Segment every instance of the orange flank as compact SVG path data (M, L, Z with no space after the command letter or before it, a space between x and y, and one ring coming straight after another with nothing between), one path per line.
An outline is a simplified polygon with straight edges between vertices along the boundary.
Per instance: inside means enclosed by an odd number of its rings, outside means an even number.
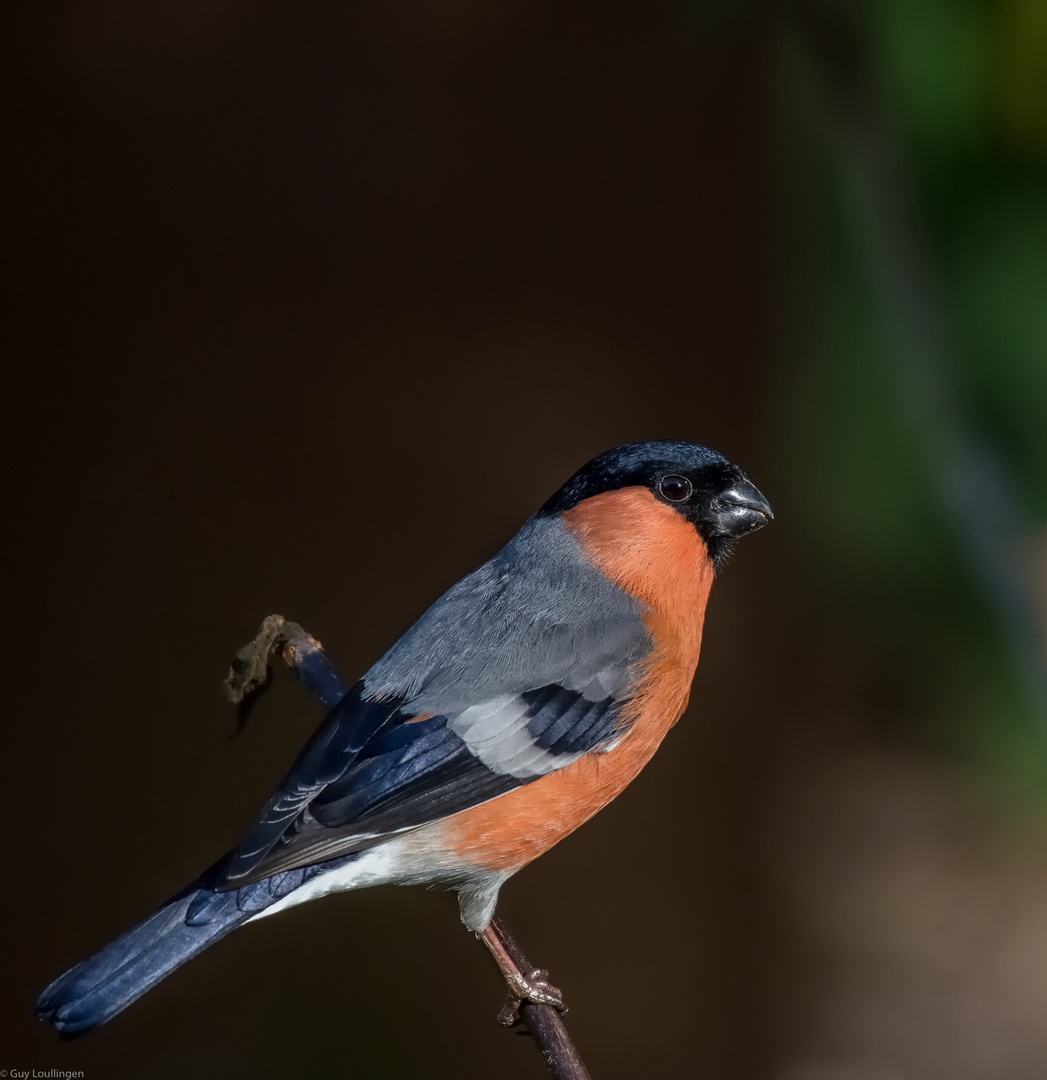
M441 824L444 844L459 857L494 870L516 871L556 844L618 795L642 769L686 707L700 649L703 621L714 569L704 544L691 522L644 487L629 487L592 496L563 514L566 527L578 538L585 556L603 575L646 605L642 617L653 642L652 652L638 665L637 681L621 718L628 732L609 753L589 753L574 763L490 801L453 816Z

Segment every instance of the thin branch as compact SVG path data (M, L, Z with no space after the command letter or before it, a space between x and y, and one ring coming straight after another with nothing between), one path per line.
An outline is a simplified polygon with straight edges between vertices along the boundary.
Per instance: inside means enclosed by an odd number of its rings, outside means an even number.
M551 1075L558 1080L591 1080L590 1075L568 1033L563 1021L561 1011L554 1006L524 999L517 1006L521 1020L533 1038ZM502 917L496 914L488 928L519 971L529 973L534 970Z
M271 615L264 620L255 638L235 654L224 684L229 700L237 707L240 730L254 705L268 687L272 677L271 656L278 655L324 706L330 710L345 695L347 689L329 660L320 642L299 625L279 615Z
M278 656L315 697L330 709L346 693L347 688L328 659L320 642L300 626L277 614L265 618L257 636L235 655L225 682L228 698L238 708L239 730L243 728L248 713L271 683L271 657ZM555 1006L530 1000L512 999L521 1020L534 1040L549 1071L556 1080L592 1080ZM502 918L496 914L488 930L519 972L531 977L534 970Z

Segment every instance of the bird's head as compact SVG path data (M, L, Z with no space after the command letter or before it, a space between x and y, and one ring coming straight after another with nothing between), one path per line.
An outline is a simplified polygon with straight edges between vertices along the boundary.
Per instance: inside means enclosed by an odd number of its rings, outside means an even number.
M699 445L680 441L654 441L616 447L597 456L572 476L542 508L541 514L561 514L573 509L585 500L601 494L627 488L645 488L660 502L670 507L692 524L705 544L714 565L722 564L735 540L768 524L773 517L768 501L739 468L714 451Z

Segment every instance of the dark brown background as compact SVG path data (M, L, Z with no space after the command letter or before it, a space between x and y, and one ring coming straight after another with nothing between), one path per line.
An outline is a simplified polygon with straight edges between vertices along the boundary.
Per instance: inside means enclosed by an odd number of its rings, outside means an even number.
M836 593L816 533L839 531L838 473L808 463L834 457L834 433L849 423L828 381L797 364L787 290L802 263L836 273L834 246L795 244L818 193L782 209L804 182L782 159L779 24L727 4L378 3L103 2L35 6L19 25L9 100L19 103L10 130L15 359L6 375L8 591L5 750L3 1068L82 1068L86 1077L531 1077L541 1074L534 1048L493 1025L502 992L487 959L444 895L387 888L337 897L246 929L187 966L102 1030L68 1045L31 1019L32 998L53 977L138 919L231 845L317 721L319 710L285 677L238 740L220 686L228 657L271 611L299 620L321 639L346 677L358 676L439 593L493 552L580 463L611 444L665 436L705 442L738 461L770 498L778 520L743 546L715 587L692 708L650 767L618 802L505 888L504 908L534 959L550 966L572 1004L568 1022L595 1076L772 1077L811 1044L837 1049L846 1038L803 1034L835 971L797 925L790 882L828 879L862 841L860 827L817 842L856 790L830 756L858 752L877 806L935 803L919 766L888 766L882 795L873 746L936 692L915 686L895 608L879 596L879 579ZM824 430L805 418L834 413Z

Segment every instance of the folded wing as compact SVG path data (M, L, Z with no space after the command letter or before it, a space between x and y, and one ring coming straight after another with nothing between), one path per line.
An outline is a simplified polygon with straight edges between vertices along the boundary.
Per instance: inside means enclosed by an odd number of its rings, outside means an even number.
M279 873L371 847L388 837L469 809L576 761L583 754L608 748L621 736L622 707L651 644L636 600L615 587L578 555L576 543L557 521L531 521L505 549L443 596L337 705L308 744L225 869L222 888L237 887Z

